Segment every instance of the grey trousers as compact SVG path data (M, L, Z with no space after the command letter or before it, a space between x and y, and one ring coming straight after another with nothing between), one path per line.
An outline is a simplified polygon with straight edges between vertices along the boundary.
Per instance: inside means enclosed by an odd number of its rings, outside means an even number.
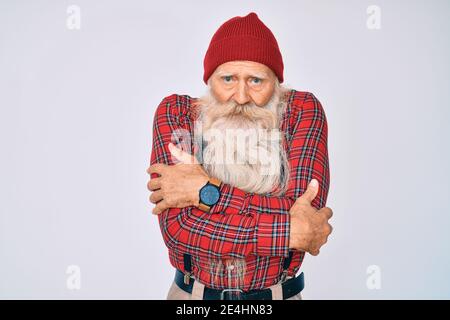
M194 282L193 290L191 294L186 292L180 288L179 288L177 284L173 281L166 298L168 300L203 300L203 295L204 285L197 281ZM282 293L281 280L280 282L270 287L272 294L273 300L282 300ZM285 300L302 300L301 291L297 294Z

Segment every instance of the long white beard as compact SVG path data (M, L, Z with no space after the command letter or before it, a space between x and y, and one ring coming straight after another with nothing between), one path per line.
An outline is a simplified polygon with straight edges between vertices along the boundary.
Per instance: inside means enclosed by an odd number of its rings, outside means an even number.
M198 116L195 125L196 144L202 146L199 159L208 174L224 182L248 192L262 194L271 192L273 196L284 194L287 188L289 177L289 166L283 144L284 137L280 131L280 122L286 108L286 94L289 89L278 84L268 104L260 107L252 104L240 106L232 102L228 103L219 103L210 91L198 100L196 105ZM228 279L227 288L241 288L244 284L246 269L245 259L232 258L234 259L210 260L210 272L213 276L214 283L218 284L218 275L225 275ZM243 144L238 142L244 132L231 131L231 135L226 134L230 129L247 130L248 135Z
M286 104L284 97L284 92L281 87L276 90L267 104L260 107L253 104L239 105L233 102L223 103L218 102L211 92L201 98L199 114L196 124L196 137L202 140L197 142L202 144L201 162L206 172L211 176L215 177L224 182L248 192L260 194L265 194L271 192L275 195L283 194L286 190L289 176L289 171L286 153L283 147L283 135L280 131L280 120L285 110Z

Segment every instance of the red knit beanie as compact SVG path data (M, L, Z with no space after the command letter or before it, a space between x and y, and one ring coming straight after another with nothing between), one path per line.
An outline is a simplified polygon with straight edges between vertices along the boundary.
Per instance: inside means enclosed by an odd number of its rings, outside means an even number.
M283 71L284 67L281 53L279 49L278 44L272 32L258 17L256 13L252 12L243 17L238 16L230 19L221 25L212 38L204 59L204 74L203 79L206 85L209 78L218 66L228 61L243 60L258 62L265 65L271 69L278 78L279 82L283 83Z

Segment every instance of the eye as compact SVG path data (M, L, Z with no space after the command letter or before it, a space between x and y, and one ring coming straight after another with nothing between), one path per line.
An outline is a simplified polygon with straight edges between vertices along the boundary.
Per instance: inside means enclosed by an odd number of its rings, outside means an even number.
M261 84L263 80L259 78L255 77L251 80L255 81L256 79L256 82L252 82L256 84Z
M223 79L225 83L230 83L232 79L232 76L223 76L222 79Z

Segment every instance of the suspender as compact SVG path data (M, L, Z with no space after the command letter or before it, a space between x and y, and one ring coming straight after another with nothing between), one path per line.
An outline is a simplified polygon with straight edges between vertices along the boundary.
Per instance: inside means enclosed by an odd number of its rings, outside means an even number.
M290 249L288 258L285 258L284 261L283 266L283 270L281 278L281 281L284 282L286 278L288 273L288 269L292 260L293 255L294 251L291 250Z
M184 254L183 256L185 273L184 276L184 282L187 286L189 284L191 273L192 275L192 270L191 255L189 254ZM284 259L283 266L283 270L281 278L281 281L284 282L286 278L288 273L288 269L291 263L294 251L291 250L288 257Z

